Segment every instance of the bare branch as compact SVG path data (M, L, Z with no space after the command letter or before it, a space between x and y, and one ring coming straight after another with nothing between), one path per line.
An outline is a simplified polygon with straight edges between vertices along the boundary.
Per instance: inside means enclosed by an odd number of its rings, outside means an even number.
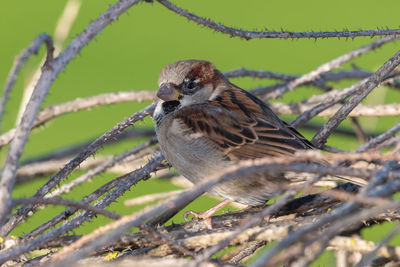
M1 177L0 186L0 227L4 224L7 215L9 214L11 206L11 193L14 186L16 173L19 161L36 115L47 93L48 88L44 87L36 86L32 94L32 96L25 109L23 118L17 127L15 135L16 138L11 143ZM47 35L43 35L43 40L39 39L38 42L46 42L47 52L46 60L42 68L43 74L52 72L54 66L53 53L54 48L53 46L52 39ZM41 81L50 86L51 82L40 79L38 85Z
M26 180L33 177L38 176L42 176L54 173L60 170L65 164L67 162L72 159L69 157L65 158L44 161L34 162L29 164L23 165L18 168L17 173L16 182L18 183L22 179ZM105 162L110 159L110 156L100 156L95 158L90 158L88 159L80 165L80 169L89 169Z
M175 191L171 191L159 193L150 194L135 198L127 200L123 203L127 206L129 206L140 205L159 200L175 196L183 192L183 190L173 190Z
M136 101L140 102L145 101L150 101L155 100L156 91L144 90L142 91L130 91L111 93L102 94L86 98L79 98L72 101L67 102L57 105L52 105L46 108L40 112L35 122L35 126L38 126L51 119L66 113L74 112L79 110L91 108L102 105L107 105L126 102Z
M82 151L73 159L63 167L60 171L50 178L48 182L39 189L34 196L38 198L42 197L53 189L56 185L76 168L82 162L87 158L98 150L102 145L111 140L117 136L124 130L129 126L149 115L149 114L153 112L155 105L153 104L148 106L140 111L133 114L125 119L110 130L98 138ZM29 211L35 209L34 205L25 205L17 211L3 227L1 230L1 234L4 235L8 233L19 223L25 219Z
M360 146L356 151L357 152L364 152L375 147L379 144L394 136L399 130L400 132L400 123L397 123L395 126L388 130L384 133L372 139L368 142Z
M141 267L145 266L150 267L157 267L161 266L166 267L184 267L193 266L193 261L188 259L180 258L155 258L132 256L129 255L118 261L107 262L101 259L94 258L90 258L80 261L77 266L80 267L88 266L107 267L124 267L128 266L133 267ZM220 263L215 260L206 263L206 267L232 267L237 265L232 265L228 263Z
M311 237L312 241L308 242L302 242L301 246L313 244L312 243L317 241L318 246L311 246L310 248L312 251L299 260L306 264L312 259L318 256L328 244L329 240L334 236L337 235L344 226L348 227L356 222L359 222L373 216L393 208L400 203L397 201L392 201L387 204L368 209L364 209L358 212L354 212L359 206L353 203L346 203L332 212L320 217L319 220L314 222L295 231L285 238L273 248L260 257L254 265L255 266L263 266L267 262L273 265L277 264L283 260L281 255L275 255L285 248L291 247L294 254L285 259L288 259L300 253L300 247L296 246L296 242L305 238L307 234L314 230L319 228L328 223L332 224L324 231L323 235L315 235ZM371 182L359 192L361 195L372 196L384 196L393 194L395 192L387 187L385 190L377 187L389 174L390 170L394 165L393 163L388 163L380 170L376 174ZM400 184L398 181L392 181L391 186L396 190Z
M249 90L254 94L257 95L263 95L282 87L287 86L288 82L295 80L301 77L300 75L296 75L290 74L258 70L252 70L244 68L241 68L224 72L224 74L227 78L232 78L249 77L258 78L275 79L285 81L284 83L276 84L264 87ZM333 88L324 82L331 81L341 81L345 79L363 79L367 78L374 73L364 70L358 69L352 69L352 70L332 72L323 73L314 79L302 84L316 87L321 89L325 91L329 91L333 89ZM392 87L396 89L400 89L400 83L394 79L399 76L399 72L395 72L387 77L384 83L387 86Z
M127 174L114 180L113 183L109 183L106 188L102 187L102 191L116 187L116 189L94 204L94 207L103 209L113 202L125 192L131 188L131 186L142 180L145 180L149 178L151 173L159 169L161 161L163 160L163 156L161 154L157 154L142 168ZM4 261L8 260L27 252L35 249L45 242L47 242L61 236L67 232L72 230L79 226L84 222L89 220L95 215L90 212L84 212L83 214L79 214L74 218L70 220L60 227L42 235L34 240L29 240L17 246L0 251L0 264L4 263ZM47 222L45 226L41 227L40 231L48 227L49 222ZM128 216L124 216L116 222L126 219ZM98 195L94 200L83 199L89 202L97 199ZM59 223L63 218L57 217ZM90 195L93 198L96 192ZM98 231L97 229L94 233Z
M248 175L252 172L282 172L283 168L288 169L291 171L299 171L293 164L282 166L283 165L275 166L270 164L264 165L260 165L255 169L254 163L258 161L249 161L246 163L252 167L243 167L247 165L244 163L237 164L242 167L234 166L232 166L223 171L221 176L216 176L210 180L197 185L192 189L186 191L179 196L150 208L129 216L125 217L111 225L104 228L100 228L97 232L87 236L87 238L79 240L75 245L71 246L61 254L63 259L62 262L57 261L57 264L71 263L92 253L105 244L119 237L127 230L133 227L141 225L142 223L158 214L167 208L170 209L176 206L180 203L189 201L193 199L193 195L197 196L216 184L216 183L224 181L233 177L243 177L244 175ZM318 170L314 166L313 170L308 168L306 170L314 173L328 173L333 174L332 172L338 173L341 168L338 167L326 168ZM91 242L87 247L80 249L72 257L65 258L70 252L75 251L83 245L93 240L96 239L95 243ZM111 233L99 237L103 233L107 232L114 229ZM62 258L60 256L55 256L54 260Z
M125 91L127 92L108 93L86 98L79 98L72 101L67 102L57 105L52 105L42 110L38 115L34 123L33 127L37 127L43 124L48 121L66 113L75 112L83 109L87 109L101 105L106 105L133 101L137 101L154 100L156 91ZM0 146L7 144L12 140L15 134L15 128L8 131L0 136Z
M179 244L170 238L167 234L159 232L157 229L148 225L143 225L143 228L159 237L165 242L167 246L171 247L176 250L180 253L185 256L192 256L196 255L183 246Z
M77 16L81 5L81 0L68 0L60 17L55 27L55 30L53 35L54 45L54 57L57 57L62 49L62 47L70 31L71 27ZM23 114L25 108L31 96L35 86L40 77L41 73L40 67L46 59L42 57L41 61L33 73L23 90L23 94L17 115L15 126L19 123Z
M155 100L155 91L145 91L129 91L103 94L91 97L74 100L57 105L49 106L39 113L34 123L33 127L37 127L48 121L66 113L75 112L83 109L87 109L101 105L106 105L134 101ZM292 81L300 77L295 75L262 71L247 70L242 68L237 70L226 72L227 77L235 77L248 76L255 77L272 78ZM337 80L343 78L357 78L368 77L373 74L368 72L356 70L352 70L347 72L333 73L322 74L319 79L309 81L316 86L325 88L325 90L332 89L322 85L323 81L328 80ZM376 116L394 116L398 115L398 107L395 103L394 105L382 106L380 111L377 105L376 110L372 109L368 111L364 111L356 115L353 111L350 116ZM273 110L279 114L297 114L305 112L312 107L306 103L290 104L281 103L280 107ZM15 127L0 136L0 146L7 144L11 141L15 133ZM330 116L333 111L325 111L319 116ZM309 116L315 116L319 112L313 110ZM263 94L263 91L251 91L256 94ZM331 107L336 102L328 101ZM328 106L324 106L322 109L318 106L319 110L324 110ZM270 103L271 106L278 105L277 103ZM346 97L346 95L341 96L339 99Z
M46 196L51 197L57 196L70 191L73 188L99 174L110 168L119 162L127 158L128 157L136 154L142 150L156 143L155 139L146 142L124 152L124 153L117 155L110 159L104 162L95 168L80 176L69 183L63 185L55 190L51 192Z
M350 113L347 117L370 117L393 116L400 116L400 104L393 104L371 105L364 105L360 104L354 109ZM303 114L320 105L305 104L301 103L291 103L273 102L268 104L274 112L278 114ZM327 108L320 112L316 114L313 111L311 117L317 115L321 117L329 117L335 114L340 107L341 106L333 104L330 108ZM300 115L291 125L297 125L294 127L298 127L307 121L300 120ZM293 123L297 121L302 123Z
M357 91L335 114L320 130L314 137L311 142L318 147L325 143L327 139L331 133L346 117L372 90L380 84L384 78L386 76L392 72L400 63L400 50L394 56L384 63L382 67L373 75L364 82L362 82Z
M102 196L107 192L111 190L121 184L125 180L131 176L136 175L136 171L131 172L116 178L102 186L93 192L83 198L82 200L89 203L94 201ZM44 223L29 233L25 235L24 239L30 239L41 234L45 231L54 226L60 222L72 216L77 210L69 208L71 209L67 209L48 221ZM146 177L145 175L139 177ZM104 204L103 208L106 206Z
M331 107L340 102L341 102L346 98L353 94L356 90L361 84L363 82L360 82L355 84L348 88L341 90L340 93L336 93L331 96L324 99L321 103L314 106L309 109L295 119L291 124L295 128L305 124L308 121L315 116L319 114L323 111Z
M52 60L52 53L48 56L43 68L42 74L36 85L30 101L27 106L22 120L17 129L15 136L16 141L11 143L9 152L3 172L0 190L1 201L0 202L0 225L4 224L5 218L9 212L10 198L12 188L13 188L18 161L22 152L23 145L27 138L29 132L32 127L36 114L50 87L54 80L65 67L81 50L89 42L104 28L132 6L141 0L128 0L126 1L121 1L113 5L98 18L94 21L80 34L72 40L70 44L56 59ZM15 220L16 216L14 216L8 221L7 226L3 226L1 230L0 235L6 235L16 225ZM43 197L43 191L48 191L48 184L46 184L45 189L38 192L34 197ZM23 208L25 212L22 212L23 216L17 216L20 222L26 215L27 208ZM55 185L59 182L52 179L49 181Z
M4 86L3 93L2 97L0 101L0 130L1 128L1 123L5 108L6 102L18 75L19 71L28 59L32 54L37 54L39 49L44 42L47 48L47 52L48 58L47 60L51 60L52 55L54 48L52 42L52 38L48 34L42 33L28 46L28 48L21 52L15 59Z
M288 188L284 195L280 198L273 204L263 209L260 216L256 216L252 217L239 227L237 229L234 233L219 242L219 243L207 250L197 257L196 262L200 263L205 261L210 258L219 251L228 245L240 234L250 228L260 224L264 219L265 217L273 215L279 212L282 214L285 205L289 206L288 203L292 197L293 197L299 192L307 188L322 178L320 174L319 176L315 176L307 180L304 184L300 185L296 188Z
M285 92L292 90L298 86L316 79L323 73L325 73L335 68L337 68L349 61L364 54L376 49L389 42L397 40L400 36L396 35L380 39L358 49L352 51L346 54L341 56L321 65L314 70L308 73L303 75L296 79L284 85L279 87L272 91L264 95L265 99L281 97Z
M33 163L48 161L54 159L64 159L73 156L81 151L91 144L95 139L90 139L69 147L62 148L53 152L49 154L43 155L36 157L30 158L23 162L21 166L27 165ZM154 129L148 129L135 128L131 129L128 129L121 133L119 136L114 139L109 141L105 146L111 145L122 141L123 140L134 138L150 137L154 137L155 133Z
M120 216L104 209L116 201L136 184L155 176L156 171L162 170L157 177L176 175L167 170L169 166L157 147L148 148L156 143L153 131L145 131L152 139L119 155L100 160L85 174L58 188L59 184L81 164L92 164L87 159L103 146L121 138L124 130L154 112L155 103L128 117L95 140L46 155L48 161L63 158L67 164L58 165L59 170L30 198L13 200L10 195L15 182L19 159L31 129L64 114L97 106L132 101L155 100L155 91L134 91L105 94L75 100L46 108L38 112L41 104L53 82L71 60L105 27L134 5L143 0L120 0L94 21L56 58L49 52L40 78L25 111L25 115L18 127L0 136L0 147L11 142L10 150L2 173L0 188L0 240L0 265L9 260L28 265L43 265L104 264L103 253L121 251L112 263L120 264L129 259L128 264L143 264L195 266L206 264L218 266L236 266L253 255L268 242L280 241L262 256L253 266L287 264L307 266L326 249L340 250L347 255L368 253L359 264L370 263L373 256L377 255L387 261L399 261L400 248L387 246L387 242L395 232L377 244L349 236L360 231L371 223L400 220L400 202L393 197L400 189L400 151L399 136L393 138L400 129L400 123L382 134L364 132L355 117L400 116L400 105L396 103L371 106L359 104L376 86L385 85L400 90L399 76L400 50L375 73L353 67L347 71L329 72L341 65L400 37L400 29L330 32L248 31L225 26L193 14L176 6L167 0L157 0L165 7L197 23L220 32L247 39L258 38L306 38L374 36L387 36L326 63L303 75L295 75L241 68L223 73L227 78L246 77L276 79L278 83L250 91L262 98L277 98L299 86L307 85L322 89L325 93L294 103L270 103L272 110L279 114L302 114L291 124L297 128L316 116L332 116L312 140L317 146L336 153L324 154L316 150L300 151L293 155L236 162L189 189L147 195L131 200L137 204L172 197L128 216ZM277 200L271 205L211 217L213 229L206 229L204 221L198 220L176 225L163 226L169 219L195 199L216 185L234 179L243 179L255 173L264 175L263 185L276 192ZM356 132L364 140L377 136L353 152L347 152L323 145L329 136L345 118L350 118ZM67 192L76 186L106 170L125 164L118 172L125 174L101 186L78 201L74 201L53 197ZM16 239L7 235L18 225L44 205L67 205L63 211L22 237ZM68 233L94 218L98 213L117 220L84 236L68 236ZM18 72L29 55L21 54L15 63L6 84L3 99L0 103L0 121L8 95L15 81ZM334 90L330 82L345 79L365 79L345 89ZM191 259L169 261L165 258L155 261L147 259L131 261L143 256L150 257L191 257ZM213 256L232 246L239 246L231 252L214 261ZM12 206L24 204L3 224ZM33 255L27 262L25 254L41 248L40 256ZM276 182L268 176L285 175L288 180ZM42 157L31 160L54 168ZM140 229L137 233L126 234L134 228ZM348 181L359 184L343 183L339 181ZM299 192L305 195L295 199ZM54 253L54 248L64 248ZM147 157L158 153L148 161ZM381 148L390 145L390 150Z
M397 209L400 207L399 202L395 201L385 205L376 207L369 209L363 209L362 211L355 213L355 216L352 216L344 220L342 215L340 220L335 225L336 234L340 233L340 230L336 228L338 228L340 223L340 229L344 226L348 227L357 222L373 217L373 216L391 209ZM265 263L271 264L271 266L274 266L283 260L290 258L279 254L276 258L272 258L266 257L274 253L275 253L276 249L272 249L260 257L252 267L264 266ZM298 242L301 238L293 233L282 240L281 243L286 243L287 240L291 240L296 237ZM348 246L351 247L350 251L356 248L360 249L366 246ZM313 226L315 228L314 224L310 224L309 228ZM371 247L369 251L373 250L375 246ZM325 245L325 246L329 245L329 241ZM311 255L316 257L318 255ZM303 228L306 229L306 227Z
M258 241L255 242L251 242L247 245L243 247L241 247L237 254L232 257L229 261L230 263L237 264L242 262L249 258L260 249L267 244L266 243L265 241L256 242Z
M225 26L214 22L209 19L203 18L178 7L166 0L156 0L170 10L195 22L219 32L230 35L232 37L239 37L248 40L256 38L282 38L286 39L291 38L291 39L298 38L327 38L338 37L353 38L361 36L386 36L391 35L395 36L400 34L400 29L365 30L353 31L329 32L292 32L281 30L283 31L248 31Z
M87 203L80 201L75 201L64 199L62 199L57 197L54 197L50 198L24 198L14 199L12 200L13 206L18 206L16 205L31 203L29 204L53 205L60 205L67 206L79 209L81 209L93 212L93 213L100 214L113 219L119 219L121 216L112 212L103 209L97 208L92 206Z
M293 81L301 76L282 73L273 72L257 70L251 70L244 68L234 70L225 72L224 75L228 78L248 77L259 78L276 79L286 81ZM324 80L329 80L330 77L320 77L322 78L313 80L304 85L312 85L321 89L327 91L331 90L333 88L326 84ZM261 88L259 89L254 89L250 91L255 95L265 94L267 89Z
M373 257L377 254L381 256L390 257L392 253L389 252L387 247L385 247L388 242L400 231L400 225L398 224L380 243L375 246L375 248L362 258L362 260L354 267L360 267L369 265L372 260ZM394 251L396 256L396 259L400 259L400 255L396 255L396 251L398 254L398 250L397 252L395 247L392 251Z

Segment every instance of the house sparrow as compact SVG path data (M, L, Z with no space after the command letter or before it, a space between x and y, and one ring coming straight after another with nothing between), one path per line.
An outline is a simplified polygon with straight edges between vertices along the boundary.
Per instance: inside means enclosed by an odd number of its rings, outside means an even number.
M315 147L293 128L278 118L276 114L262 101L250 93L229 82L221 72L217 70L211 62L200 60L186 60L172 63L163 68L160 74L158 82L159 88L157 95L161 100L157 105L153 117L156 122L156 132L162 152L169 163L185 177L194 183L200 182L240 160L295 154L296 150L311 149ZM252 206L262 205L271 198L275 197L280 185L285 182L289 182L289 178L281 174L272 177L261 177L264 175L253 175L252 177L236 178L218 185L211 189L210 193L226 199L217 208L233 201ZM211 215L215 210L200 215L204 218Z

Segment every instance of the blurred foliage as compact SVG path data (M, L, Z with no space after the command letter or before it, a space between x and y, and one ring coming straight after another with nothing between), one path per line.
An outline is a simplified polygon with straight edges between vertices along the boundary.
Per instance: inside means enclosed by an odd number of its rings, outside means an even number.
M59 76L52 86L43 107L75 99L110 92L130 90L156 89L158 73L164 65L177 60L194 58L210 60L222 71L243 67L295 74L305 73L331 59L371 42L371 38L308 40L287 40L267 39L247 41L218 33L189 21L169 11L156 2L154 4L140 3L109 26L75 58ZM302 31L330 31L347 29L351 30L385 28L398 28L399 0L388 0L383 4L374 0L300 1L274 1L202 0L176 0L174 3L197 14L228 25L248 29L260 29ZM33 131L25 148L22 161L99 136L121 120L149 103L124 103L119 105L105 106L62 116ZM1 1L0 6L0 26L2 38L0 45L0 83L4 83L15 56L22 50L41 32L52 34L58 19L67 1L38 0L34 1ZM24 86L28 83L44 52L43 47L38 56L33 56L22 70L7 105L3 126L3 131L14 127ZM106 10L114 1L84 0L64 47L93 20ZM151 180L144 183L140 183L115 203L108 209L124 214L128 214L142 207L125 207L122 200L154 192L170 190L177 188L165 181ZM357 67L373 71L378 68L399 49L399 42L386 45L380 49L353 61ZM31 230L40 223L61 211L62 207L46 207L13 232L17 236ZM79 187L64 197L72 199L78 199L118 175L111 173L106 173ZM365 101L370 104L399 102L400 92L381 87L373 92ZM398 118L365 118L360 120L365 129L372 133L379 133L394 125ZM14 197L31 196L49 177L44 177L23 185L18 185L13 193ZM347 150L356 148L359 144L355 138L333 135L327 144ZM320 92L310 87L302 87L284 96L283 101L298 101ZM380 226L376 226L363 232L364 238L379 241L387 231L380 230L394 227L390 223ZM245 89L274 82L241 77L232 81ZM98 154L113 154L121 152L133 145L138 141L125 141L102 150ZM75 233L88 232L109 221L99 215L95 220L82 226ZM190 208L200 210L212 206L216 200L203 196L191 204ZM332 253L323 255L317 264L334 265ZM151 119L147 118L144 122L138 122L137 128L153 127ZM346 81L334 86L343 88L355 81ZM0 151L0 159L4 163L7 148ZM315 118L312 123L322 124L327 118ZM309 139L316 133L311 131L302 131ZM69 182L82 171L78 170L68 178ZM351 129L349 122L343 122L341 127ZM183 220L180 214L174 218L175 223ZM284 116L284 120L291 121L295 116ZM350 62L343 69L351 68ZM395 244L400 245L397 237Z

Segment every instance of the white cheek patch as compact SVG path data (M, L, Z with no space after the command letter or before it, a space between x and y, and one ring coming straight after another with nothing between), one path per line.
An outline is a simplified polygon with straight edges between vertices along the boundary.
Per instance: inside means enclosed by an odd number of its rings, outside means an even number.
M162 105L164 101L160 100L157 104L155 110L153 114L153 120L157 120L156 121L164 115L164 113L162 109Z
M186 95L181 98L183 99L180 99L180 102L182 107L192 105L190 104L194 104L194 99L192 97L188 96L186 96Z
M191 105L196 104L200 104L205 103L212 98L212 94L214 94L212 85L211 84L209 85L204 85L204 87L200 89L195 93L192 95L184 95L180 100L181 105L182 107Z

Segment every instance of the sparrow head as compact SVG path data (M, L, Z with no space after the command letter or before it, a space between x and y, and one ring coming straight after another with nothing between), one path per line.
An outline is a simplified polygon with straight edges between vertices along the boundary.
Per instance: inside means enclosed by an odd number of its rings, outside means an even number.
M175 101L179 102L181 107L193 104L204 103L208 100L211 99L214 92L218 85L222 83L227 83L227 81L223 74L217 70L211 62L200 60L186 60L174 62L168 65L162 69L158 81L159 89L157 95L158 97L166 102Z

